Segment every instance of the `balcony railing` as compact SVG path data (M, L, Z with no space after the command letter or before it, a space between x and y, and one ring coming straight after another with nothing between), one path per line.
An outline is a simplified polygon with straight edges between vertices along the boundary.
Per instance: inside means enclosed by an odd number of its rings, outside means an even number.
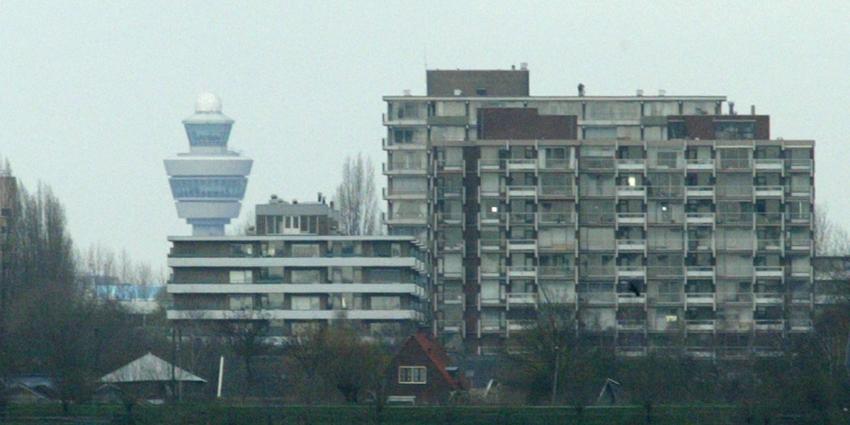
M622 197L644 197L646 194L646 188L643 186L636 186L622 185L617 187L617 196Z
M697 198L709 198L714 196L715 191L713 186L686 186L686 193L688 197Z
M642 225L646 223L646 213L616 213L616 220L617 224L637 224Z
M713 305L715 301L715 292L686 292L685 295L686 302L689 304L698 305Z
M783 196L784 190L783 186L755 186L754 189L756 197L775 197L780 198Z
M756 277L768 277L781 278L784 273L784 268L780 266L755 266L754 269Z
M812 169L813 161L810 159L795 159L791 158L793 159L789 159L787 163L789 167L789 169L793 171L810 170Z
M518 225L534 225L537 214L532 212L510 212L509 215L509 224L513 226Z
M781 331L785 329L785 324L784 320L780 319L758 319L754 320L755 330L768 331Z
M705 238L701 239L688 239L687 246L688 252L711 252L713 249L713 239L709 238Z
M500 250L504 248L504 240L495 238L489 239L479 239L480 249L483 251L496 251Z
M641 252L646 250L647 245L646 240L642 239L618 239L616 242L616 246L618 251L627 252Z
M768 239L758 238L757 241L757 250L762 251L781 251L783 246L782 239Z
M533 198L537 196L537 187L530 185L511 185L507 187L507 192L508 196L513 197L528 197Z
M754 298L752 293L726 292L719 292L716 294L717 302L721 303L744 304L748 304L752 303Z
M581 224L590 225L609 225L614 223L615 218L615 214L613 213L608 214L604 213L598 214L580 214L579 219Z
M678 266L647 266L647 274L649 278L679 278L684 276L684 267Z
M643 331L646 327L646 320L640 319L617 319L617 330L624 331Z
M755 213L756 225L781 225L783 218L783 213L775 212L771 213Z
M652 304L677 304L683 302L683 292L652 292L648 294L649 302Z
M507 273L508 277L517 278L537 278L537 267L533 266L511 266L507 268Z
M719 164L719 169L724 170L746 170L752 168L752 164L750 159L746 159L730 158L725 159L721 158Z
M560 224L575 224L575 214L572 212L538 212L538 223L541 224L559 225Z
M580 170L592 170L609 171L613 172L615 169L615 162L614 158L602 157L583 157L585 158L580 158L579 163Z
M538 303L538 294L533 292L527 292L523 293L508 293L506 299L507 303L507 307L509 310L511 305L525 305L536 306Z
M716 218L717 224L742 225L753 225L754 215L753 213L722 212L718 212Z
M714 319L693 319L685 321L687 331L711 331L715 330L716 322Z
M466 324L464 320L438 320L435 321L438 330L448 333L458 333L462 334L462 335L466 333Z
M570 170L573 168L570 159L555 159L547 158L545 159L541 159L539 162L540 169L547 170Z
M579 273L580 277L585 278L612 278L616 276L616 268L612 266L608 267L600 266L584 266L579 268Z
M685 192L685 186L648 186L648 196L651 198L678 198L683 196Z
M710 170L714 168L714 159L710 158L705 159L687 159L687 168L694 170Z
M686 271L688 278L713 278L715 271L715 266L687 266Z
M480 159L478 162L479 172L484 171L500 171L505 169L505 161L500 159Z
M617 159L617 169L622 170L630 170L639 171L645 169L645 159L640 158L638 159L625 158Z
M784 300L783 294L779 293L758 292L754 294L754 299L757 304L782 304Z
M617 266L617 278L646 278L646 268L643 266Z
M574 269L566 266L539 266L538 269L538 276L541 278L559 278L574 277Z
M784 159L773 159L761 158L757 158L753 160L756 170L782 170L784 163Z
M508 169L513 170L533 170L537 168L537 159L519 158L515 159L508 159L507 162Z
M520 332L533 328L537 323L533 320L506 320L505 333L508 338L513 331L513 333Z
M555 196L570 197L574 195L574 186L558 185L540 185L538 190L539 196Z

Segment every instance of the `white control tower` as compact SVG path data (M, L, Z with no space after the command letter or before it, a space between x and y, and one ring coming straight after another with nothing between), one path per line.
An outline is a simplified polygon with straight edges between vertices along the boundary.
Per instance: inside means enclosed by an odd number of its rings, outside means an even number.
M220 99L212 93L202 93L197 98L194 114L183 120L190 147L190 151L165 160L164 163L179 217L186 220L192 227L192 234L196 236L208 236L223 235L225 225L238 216L253 161L227 149L227 145L232 125L234 121L222 113L222 104Z

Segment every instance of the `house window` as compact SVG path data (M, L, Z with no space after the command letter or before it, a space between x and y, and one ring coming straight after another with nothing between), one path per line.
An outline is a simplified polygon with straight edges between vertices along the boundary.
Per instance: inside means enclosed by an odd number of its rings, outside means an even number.
M427 382L426 377L426 368L423 366L399 366L399 378L398 382L401 384L424 384Z

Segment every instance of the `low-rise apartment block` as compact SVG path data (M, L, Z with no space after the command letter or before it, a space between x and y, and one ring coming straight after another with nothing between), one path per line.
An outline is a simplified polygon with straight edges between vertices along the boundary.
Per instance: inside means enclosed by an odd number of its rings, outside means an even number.
M275 198L268 204L257 205L257 226L254 234L242 236L177 236L168 238L172 244L168 262L173 274L167 290L173 297L173 305L168 311L168 318L179 322L210 323L229 320L267 320L270 326L270 336L283 337L311 329L334 320L347 320L376 336L396 336L409 333L426 321L430 312L427 260L417 241L410 236L343 236L336 233L338 213L322 200L312 203L288 203Z

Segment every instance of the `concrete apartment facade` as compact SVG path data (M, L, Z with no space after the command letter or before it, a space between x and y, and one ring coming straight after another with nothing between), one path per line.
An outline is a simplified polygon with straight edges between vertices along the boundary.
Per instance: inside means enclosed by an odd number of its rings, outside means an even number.
M167 288L174 300L166 316L180 324L241 320L267 320L270 326L269 336L280 338L299 334L333 320L346 320L375 336L396 336L408 334L425 323L430 312L426 257L415 238L407 236L342 236L337 233L337 212L320 197L320 203L288 203L273 197L269 204L257 205L257 228L253 234L244 236L170 236L172 248L167 262L173 273Z
M723 96L646 96L586 96L582 85L577 96L530 96L528 69L505 71L427 71L427 95L385 96L387 137L382 144L388 156L383 171L388 179L386 224L391 235L411 235L427 242L434 278L433 331L449 348L479 354L496 353L506 338L528 326L543 302L576 310L577 330L605 336L622 356L682 348L695 357L712 358L775 354L788 334L811 331L814 182L814 141L771 139L768 115L738 115Z

